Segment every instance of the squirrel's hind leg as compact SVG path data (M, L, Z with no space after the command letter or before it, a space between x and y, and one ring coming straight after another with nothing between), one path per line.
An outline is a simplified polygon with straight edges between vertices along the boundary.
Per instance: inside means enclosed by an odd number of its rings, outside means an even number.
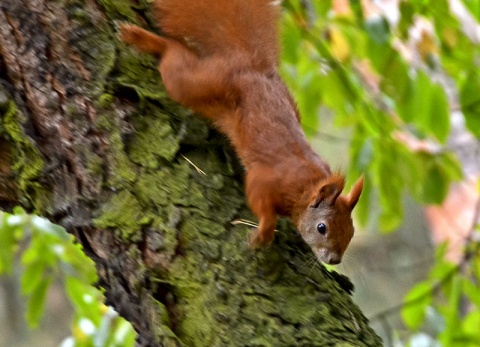
M232 64L223 57L219 56L210 56L201 58L194 52L179 42L170 41L165 53L162 57L159 67L162 79L169 94L176 101L200 113L205 117L209 118L215 121L224 111L236 108L240 96L240 92L231 79L232 69Z
M238 67L232 59L213 55L201 58L181 42L165 37L161 37L135 25L127 24L122 24L119 31L121 40L137 48L138 50L158 56L160 60L159 69L165 86L172 99L200 113L204 116L214 120L227 109L236 109L240 95L239 90L231 80L232 70Z
M168 39L161 37L146 30L135 25L127 24L121 24L119 31L119 35L122 41L128 44L133 46L139 50L143 52L155 55L160 56L164 53Z

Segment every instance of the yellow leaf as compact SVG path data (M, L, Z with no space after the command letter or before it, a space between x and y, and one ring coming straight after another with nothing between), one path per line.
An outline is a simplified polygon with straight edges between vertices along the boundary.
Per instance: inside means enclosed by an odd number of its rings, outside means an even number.
M452 28L448 28L448 27L443 30L442 35L444 43L450 48L452 49L453 48L457 45L458 41L458 35L456 31Z
M84 342L87 340L87 336L78 325L75 325L72 330L72 334L75 339L79 342Z
M100 306L100 311L102 315L104 315L109 311L109 307L102 303Z
M341 61L345 61L349 58L350 54L350 49L349 44L342 32L336 28L330 28L329 33L330 45L332 54L337 60Z
M431 55L436 55L438 52L438 45L434 37L429 33L425 31L422 31L421 36L421 38L417 44L417 48L419 52L423 59L423 60L427 60Z

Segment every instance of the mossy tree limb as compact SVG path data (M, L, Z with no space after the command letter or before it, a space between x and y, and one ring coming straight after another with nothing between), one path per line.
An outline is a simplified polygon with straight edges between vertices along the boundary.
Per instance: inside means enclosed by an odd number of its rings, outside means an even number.
M0 199L4 207L19 204L65 226L77 239L95 262L107 302L131 322L139 334L138 343L143 346L376 346L381 344L361 312L335 278L319 266L312 269L304 264L313 256L287 221L280 223L275 243L268 249L254 252L246 248L247 226L230 224L236 218L251 218L244 199L241 168L225 141L200 120L168 99L158 75L155 58L140 55L118 42L115 31L116 21L128 21L147 26L150 22L147 1L133 2L122 0L3 0L0 6L0 185ZM207 175L200 174L189 160L201 168Z

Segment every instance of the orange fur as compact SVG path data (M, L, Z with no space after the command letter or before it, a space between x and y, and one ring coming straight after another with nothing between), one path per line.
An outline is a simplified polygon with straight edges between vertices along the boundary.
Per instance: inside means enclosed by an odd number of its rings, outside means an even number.
M160 56L159 70L167 90L173 99L211 120L216 127L227 135L246 168L246 195L252 211L259 217L259 228L251 234L249 240L252 247L269 244L273 239L278 214L290 216L297 225L304 239L312 248L320 260L330 263L339 262L353 234L351 212L359 198L363 185L363 179L359 180L348 197L339 196L344 187L344 176L331 173L330 167L315 154L307 141L299 123L300 117L292 97L277 72L278 58L277 29L279 6L270 0L156 0L153 5L155 16L165 36L160 37L133 25L122 25L120 33L122 40L142 51ZM327 224L328 230L323 236L316 230L319 223Z

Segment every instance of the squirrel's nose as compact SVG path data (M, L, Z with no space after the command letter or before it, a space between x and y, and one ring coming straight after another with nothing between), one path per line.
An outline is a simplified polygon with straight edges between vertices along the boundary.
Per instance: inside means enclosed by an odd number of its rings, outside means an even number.
M327 263L331 265L335 265L340 263L341 261L341 256L335 252L333 252L329 254L327 259Z

